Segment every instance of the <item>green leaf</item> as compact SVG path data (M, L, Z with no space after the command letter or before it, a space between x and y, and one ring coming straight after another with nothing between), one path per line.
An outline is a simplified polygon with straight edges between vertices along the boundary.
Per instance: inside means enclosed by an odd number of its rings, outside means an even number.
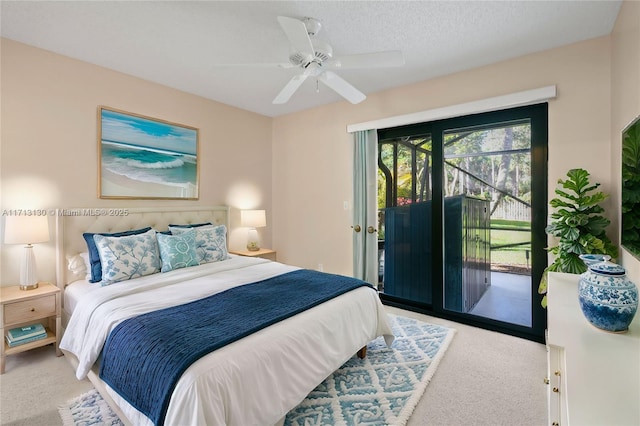
M589 219L588 223L585 227L587 231L595 235L598 235L605 232L606 228L610 223L610 220L604 217L600 216L596 216Z
M550 206L557 209L558 208L567 208L563 211L570 211L572 212L576 210L576 206L575 202L569 202L555 198L548 202ZM570 209L571 210L566 210L566 209Z
M561 266L563 270L563 272L576 274L580 274L586 271L587 268L583 261L576 255L568 256L563 258L561 262Z
M548 268L546 268L543 272L540 283L539 284L538 290L538 294L546 294L547 290L548 272Z
M589 178L590 174L586 170L579 168L575 169L572 169L567 172L567 176L570 178L562 183L564 188L570 189L579 194L589 185Z
M561 233L560 237L564 238L565 239L574 241L578 239L580 237L580 233L578 229L574 227L570 227L566 229Z

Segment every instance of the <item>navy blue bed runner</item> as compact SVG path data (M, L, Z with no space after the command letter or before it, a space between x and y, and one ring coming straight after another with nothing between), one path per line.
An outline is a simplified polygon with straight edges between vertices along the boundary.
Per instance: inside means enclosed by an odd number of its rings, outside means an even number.
M134 407L148 417L157 425L162 425L174 387L184 371L194 362L208 353L294 315L361 286L371 286L364 281L340 275L328 274L310 270L297 270L273 278L233 288L209 297L185 304L148 313L124 321L114 328L105 342L100 377Z

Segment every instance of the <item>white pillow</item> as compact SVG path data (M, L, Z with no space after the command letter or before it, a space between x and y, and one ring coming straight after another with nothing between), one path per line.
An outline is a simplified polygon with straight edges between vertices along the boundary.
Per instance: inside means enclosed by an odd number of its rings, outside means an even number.
M90 267L89 252L83 252L79 254L71 257L67 256L68 264L68 270L75 275L81 276L88 281L91 277L90 271Z
M161 264L155 230L151 229L145 233L118 237L97 235L93 236L99 255L102 266L102 277L101 286L109 285L113 283L159 272Z

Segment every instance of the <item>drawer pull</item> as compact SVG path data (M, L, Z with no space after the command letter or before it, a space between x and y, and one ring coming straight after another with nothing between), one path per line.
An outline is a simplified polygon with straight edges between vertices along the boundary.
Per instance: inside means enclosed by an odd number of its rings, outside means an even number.
M31 312L35 312L35 308L31 308Z
M559 423L558 422L554 422L553 421L552 426L559 426Z
M550 382L549 378L545 377L544 380L544 384L547 384L547 386Z
M554 393L559 393L559 389L556 387L555 387L552 389Z
M561 376L561 372L558 370L557 369L554 373L555 376Z

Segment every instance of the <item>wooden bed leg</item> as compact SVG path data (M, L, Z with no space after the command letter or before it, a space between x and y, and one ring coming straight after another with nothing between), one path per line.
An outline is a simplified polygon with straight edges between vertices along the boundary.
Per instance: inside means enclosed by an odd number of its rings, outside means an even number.
M359 350L358 350L357 354L358 358L363 359L366 357L367 350L367 346L364 346L364 347Z

